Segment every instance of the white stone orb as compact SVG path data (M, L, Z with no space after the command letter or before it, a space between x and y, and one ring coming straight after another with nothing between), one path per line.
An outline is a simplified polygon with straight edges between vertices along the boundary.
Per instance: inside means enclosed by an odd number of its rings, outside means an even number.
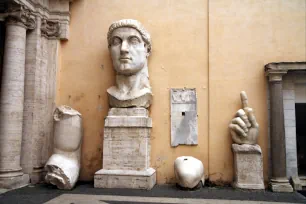
M178 185L184 188L194 189L201 181L203 187L205 183L204 172L204 167L203 163L199 160L193 157L189 156L181 156L176 159L174 163L174 170L177 182Z

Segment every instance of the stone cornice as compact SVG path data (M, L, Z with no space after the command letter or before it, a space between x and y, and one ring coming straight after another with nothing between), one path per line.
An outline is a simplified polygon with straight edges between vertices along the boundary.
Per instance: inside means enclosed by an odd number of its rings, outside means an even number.
M270 82L275 82L282 81L282 77L285 73L286 75L288 71L299 71L306 70L306 62L280 62L278 63L270 63L266 65L265 66L265 75L270 78L269 79Z
M280 62L276 63L275 62L271 63L270 63L266 65L265 66L265 72L269 71L270 70L281 70L285 71L296 70L306 70L306 62Z

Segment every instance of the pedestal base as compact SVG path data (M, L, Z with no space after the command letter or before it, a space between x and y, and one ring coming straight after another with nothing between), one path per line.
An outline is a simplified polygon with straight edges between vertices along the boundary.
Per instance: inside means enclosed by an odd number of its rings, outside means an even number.
M271 179L269 185L270 190L274 192L293 192L293 189L289 182L289 180L284 178L285 179Z
M233 144L232 149L234 153L235 180L232 185L236 188L248 189L252 189L256 190L265 189L264 185L263 176L263 166L261 149L259 145L254 145L242 144L244 145Z
M21 173L18 175L10 176L8 172L7 176L1 175L0 176L0 188L9 189L15 189L23 187L28 185L30 180L29 176L30 175Z
M151 168L148 169L143 171L127 170L108 170L102 169L95 173L94 180L94 187L97 188L120 188L141 189L145 189L149 190L153 188L153 187L156 183L156 173L155 169Z
M258 190L262 190L264 189L264 185L262 184L246 184L235 182L233 182L232 185L234 188L247 189Z

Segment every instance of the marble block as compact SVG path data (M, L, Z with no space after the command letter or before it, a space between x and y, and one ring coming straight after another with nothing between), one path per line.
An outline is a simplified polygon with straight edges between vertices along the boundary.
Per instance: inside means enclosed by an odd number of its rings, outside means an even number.
M155 169L151 168L142 171L130 170L110 170L102 169L95 173L94 181L95 179L94 186L96 188L119 188L140 189L144 189L149 190L153 188L156 182L156 173Z
M199 160L193 157L189 156L181 156L176 159L174 163L174 171L177 182L178 185L184 188L191 189L197 187L200 181L203 187L205 183L204 172L204 167L203 163Z
M235 167L233 187L237 188L246 189L264 189L263 171L263 167L262 154L261 149L259 145L250 145L246 144L240 145L236 144L232 144L232 148L234 155L234 169Z
M105 120L103 148L103 168L94 174L94 186L97 188L125 188L150 189L156 184L156 174L154 169L150 167L150 134L152 126L152 120L148 115L148 111L144 108L111 108Z

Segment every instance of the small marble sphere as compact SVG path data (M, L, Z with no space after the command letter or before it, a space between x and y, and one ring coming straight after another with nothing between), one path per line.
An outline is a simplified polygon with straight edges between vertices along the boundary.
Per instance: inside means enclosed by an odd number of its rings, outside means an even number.
M75 110L67 106L60 106L55 110L54 117L55 122L54 127L54 148L52 156L50 157L45 166L47 173L45 177L46 183L50 183L57 186L60 189L72 189L75 185L78 179L80 170L80 157L81 153L82 133L82 125L81 114Z
M233 142L237 144L248 144L252 145L257 144L257 140L259 132L259 126L257 122L254 114L253 109L248 106L248 99L246 94L243 90L240 94L243 109L239 109L236 113L235 117L230 121L229 127Z
M205 183L204 172L204 168L203 163L199 160L193 157L189 156L181 156L176 159L174 163L174 170L177 182L177 184L181 187L189 189L193 189L198 186L198 185L201 181L203 187Z

